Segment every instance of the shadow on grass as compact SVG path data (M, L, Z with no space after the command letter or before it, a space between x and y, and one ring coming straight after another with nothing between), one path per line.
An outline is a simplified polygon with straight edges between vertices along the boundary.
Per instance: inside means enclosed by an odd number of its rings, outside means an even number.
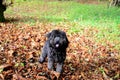
M22 23L20 22L25 23L30 23L43 22L59 22L64 20L65 19L57 18L50 18L42 17L38 18L32 17L17 17L11 18L13 17L9 18L7 17L5 21L5 23Z
M3 22L7 23L12 22L19 22L19 19L15 18L8 18Z
M12 23L16 22L14 23L25 22L33 22L37 20L37 19L31 17L27 17L21 18L22 17L9 18L7 17L5 21L5 23L10 23L8 22Z

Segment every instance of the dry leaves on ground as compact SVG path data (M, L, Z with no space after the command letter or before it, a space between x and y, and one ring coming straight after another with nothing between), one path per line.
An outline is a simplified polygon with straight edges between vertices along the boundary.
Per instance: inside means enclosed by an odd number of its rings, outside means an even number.
M26 24L20 25L9 23L1 23L0 26L0 79L5 80L27 80L25 79L32 80L47 80L49 79L56 80L58 76L57 77L58 74L54 72L53 73L47 69L47 62L40 64L38 61L42 46L43 46L46 39L45 34L53 29L53 28L58 29L64 30L66 33L68 30L68 28L62 27L57 25L47 24L41 23L34 26L24 25ZM70 42L69 48L67 50L67 58L64 65L64 70L60 77L61 80L109 80L111 79L116 80L120 79L120 60L118 57L118 53L120 53L116 50L111 50L112 46L108 45L104 46L95 42L94 41L90 36L92 35L87 33L83 35L82 35L78 33L73 33L75 34L67 34L68 37ZM88 33L90 29L87 29ZM94 30L93 28L91 31ZM86 28L85 31L86 32Z

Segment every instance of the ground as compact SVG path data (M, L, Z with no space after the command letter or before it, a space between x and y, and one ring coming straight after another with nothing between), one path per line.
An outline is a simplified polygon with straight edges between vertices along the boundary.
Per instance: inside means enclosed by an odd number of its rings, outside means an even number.
M119 33L120 27L120 20L119 13L120 9L116 8L106 8L105 5L92 5L90 4L95 2L89 2L89 6L88 4L81 4L77 2L67 1L58 1L46 2L38 0L31 1L23 0L15 0L17 1L14 5L13 7L9 7L5 13L5 14L7 21L3 23L0 23L0 80L27 80L25 79L32 80L54 80L58 77L58 73L51 71L50 72L47 68L47 59L42 65L38 62L41 51L42 48L46 39L45 35L49 32L54 29L59 29L65 31L70 42L69 46L67 49L67 58L65 61L63 68L63 72L60 77L60 80L119 80L120 78L120 37L120 31ZM99 3L94 3L97 4Z
M23 25L25 26L20 26L13 24L7 23L5 24L1 24L0 27L0 54L0 60L1 58L0 64L2 64L0 67L0 77L1 79L10 80L19 80L17 79L23 80L27 79L32 80L37 80L41 79L46 80L50 78L53 80L56 78L54 73L50 73L52 72L47 69L47 59L45 63L41 64L38 62L39 56L41 52L41 49L46 39L45 34L50 31L55 27L65 31L67 33L68 28L62 27L59 26L61 25L43 24L38 24L35 26ZM88 34L80 35L79 33L75 33L71 35L69 34L67 35L70 42L69 48L67 50L67 58L64 65L63 69L64 69L62 76L61 74L61 79L64 80L79 80L77 79L84 80L88 79L101 80L108 80L111 78L115 80L119 79L120 77L120 62L117 50L110 50L110 48L114 47L110 44L107 45L109 46L102 46L101 44L97 44L93 41L95 40L90 39ZM94 31L97 32L97 31L98 30Z

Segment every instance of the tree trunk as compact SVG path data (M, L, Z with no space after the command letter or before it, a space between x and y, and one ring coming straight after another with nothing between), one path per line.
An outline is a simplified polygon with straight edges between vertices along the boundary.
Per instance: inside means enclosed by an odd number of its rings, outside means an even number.
M120 4L120 0L111 0L109 6L118 6L119 8Z
M6 6L2 4L3 2L3 0L0 0L0 22L4 22L5 21L4 12L6 10Z
M0 12L0 22L4 22L5 20L4 16L4 12Z

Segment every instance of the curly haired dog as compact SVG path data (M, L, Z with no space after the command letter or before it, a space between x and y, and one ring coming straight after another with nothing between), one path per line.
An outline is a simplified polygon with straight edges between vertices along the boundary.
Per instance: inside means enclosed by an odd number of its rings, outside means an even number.
M62 68L64 63L64 61L66 58L66 49L68 46L69 42L67 38L66 33L60 30L52 30L52 32L51 32L46 35L48 39L47 40L45 43L44 47L43 45L42 53L40 57L39 62L42 63L44 62L46 57L48 58L48 69L50 70L54 69L53 68L54 63L57 63L56 70L57 72L61 73L62 72Z

